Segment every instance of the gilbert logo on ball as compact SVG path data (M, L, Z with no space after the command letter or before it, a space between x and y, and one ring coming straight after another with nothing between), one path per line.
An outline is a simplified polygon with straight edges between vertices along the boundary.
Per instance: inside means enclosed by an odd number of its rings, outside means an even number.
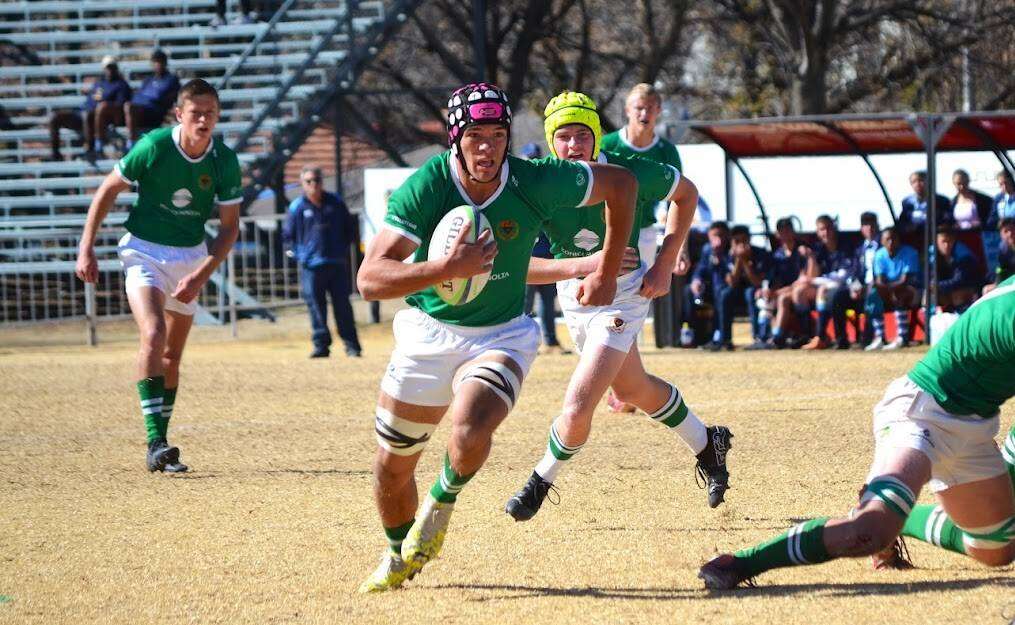
M446 257L452 253L457 238L466 226L471 226L468 232L463 239L463 243L473 243L484 230L490 229L490 225L485 215L472 206L463 205L450 210L438 223L430 239L428 250L428 260L436 260ZM484 288L490 277L490 271L467 278L455 278L445 280L433 286L436 293L445 302L454 306L465 304L475 299Z

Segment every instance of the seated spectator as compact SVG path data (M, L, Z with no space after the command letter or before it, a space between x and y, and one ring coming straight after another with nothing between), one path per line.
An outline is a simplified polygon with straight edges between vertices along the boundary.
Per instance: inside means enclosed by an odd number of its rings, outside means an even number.
M130 149L139 137L142 130L150 130L161 126L170 108L174 106L180 86L177 76L168 72L168 57L162 50L156 49L151 56L153 75L145 79L130 101L124 105L124 117L129 136L129 140L126 147Z
M802 349L810 350L827 349L831 344L826 329L836 305L849 298L849 282L857 277L856 253L853 248L845 246L840 240L837 225L829 215L820 215L816 221L816 233L819 240L809 260L817 269L807 271L811 278L805 281L798 281L793 293L794 304L804 329L809 324L811 308L816 308L818 315L812 338ZM844 326L836 328L837 349L848 349L849 345Z
M810 252L808 247L799 241L791 218L780 218L775 225L779 243L772 255L772 269L768 288L763 287L758 296L767 300L767 312L774 309L776 313L773 326L771 342L752 345L750 349L786 348L788 329L793 323L792 291L794 283L806 277L807 259Z
M756 304L756 293L768 278L771 270L771 258L768 252L761 248L750 244L750 232L747 226L737 225L731 229L730 253L728 257L729 270L725 277L726 287L718 297L718 315L721 320L719 342L722 345L732 344L732 324L736 299L746 300L748 314L755 343L764 340L768 333L767 321L761 327Z
M985 286L983 290L984 295L993 290L1000 283L1015 274L1015 217L1008 217L1001 220L999 229L1001 241L999 245L998 262L993 278L993 282Z
M87 160L95 160L102 151L106 140L106 129L109 124L124 124L124 111L123 106L131 97L132 91L129 85L119 73L116 56L107 55L102 60L103 76L92 82L86 91L85 104L80 112L63 111L56 113L51 117L49 126L53 160L61 160L59 133L60 128L68 128L82 135L85 146Z
M988 196L971 188L969 174L965 170L957 169L953 174L952 180L957 192L950 202L951 208L951 220L958 230L981 230L992 225L991 213L994 201Z
M711 351L718 351L722 349L733 350L732 341L721 342L721 329L725 321L720 315L718 304L724 292L729 288L726 282L726 277L730 270L729 254L730 230L726 222L713 222L708 231L709 244L703 251L698 263L693 272L691 281L685 288L685 301L684 308L686 318L698 318L699 312L706 302L713 305L713 319L716 327L711 341L701 346Z
M881 247L874 255L874 286L883 308L879 313L886 309L895 311L898 331L898 336L889 343L884 342L885 337L883 315L877 314L873 315L874 339L865 349L869 351L880 349L897 349L905 346L909 328L909 317L910 309L919 303L922 285L919 256L913 247L901 244L896 228L890 227L882 231Z
M867 310L867 302L878 297L874 288L874 257L880 246L880 229L877 214L872 212L863 212L860 218L860 229L863 240L856 250L856 278L849 283L849 298L839 298L833 305L833 322L837 336L845 336L847 311L851 309L858 312L866 311L869 319L872 311ZM863 343L865 346L870 344L871 325L868 321L865 327Z
M238 0L238 4L240 11L238 15L231 21L235 24L251 24L260 20L262 16L258 11L254 9L254 0ZM210 26L215 27L226 24L226 0L216 0L216 14L210 23ZM265 2L261 1L257 3L259 9L265 10Z
M955 227L947 224L939 227L936 236L936 249L935 264L938 281L937 290L937 302L943 312L963 312L974 301L984 279L975 258L965 246L956 241Z
M991 216L983 232L984 250L988 276L993 276L998 265L998 253L1000 249L1001 239L999 228L1000 222L1007 218L1015 218L1015 181L1007 170L1003 170L997 173L997 181L1002 191L994 197Z
M922 237L929 212L929 195L927 187L927 172L922 170L914 172L910 175L909 181L914 193L903 199L901 212L896 223L896 227L903 240L911 244L922 246ZM937 220L937 224L951 223L951 201L943 195L935 194Z

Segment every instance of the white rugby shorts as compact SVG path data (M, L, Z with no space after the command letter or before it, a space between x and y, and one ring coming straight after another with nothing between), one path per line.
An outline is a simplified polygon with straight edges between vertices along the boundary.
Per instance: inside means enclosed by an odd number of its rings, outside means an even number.
M613 303L606 306L582 306L576 298L581 279L566 280L557 283L558 295L565 321L575 347L581 351L589 340L593 345L603 345L625 353L629 352L643 326L652 301L639 295L647 264L643 261L639 268L618 278L616 295Z
M503 324L481 327L468 327L443 323L414 307L397 312L393 321L395 347L381 383L381 390L391 397L410 404L426 406L446 406L451 403L453 378L460 367L482 355L493 352L507 355L521 368L523 377L527 374L536 356L540 340L539 324L525 314Z
M655 225L651 225L640 230L639 235L638 246L640 257L643 263L651 267L655 259L658 247L658 230Z
M125 272L125 289L128 293L142 287L155 287L165 294L165 310L187 315L194 315L197 310L196 299L189 303L183 303L171 296L181 279L198 269L208 255L207 247L204 242L192 247L179 247L162 245L144 240L129 233L121 238L118 245L118 254Z
M901 448L915 449L926 455L932 463L932 476L929 485L933 492L939 492L953 486L995 477L1006 472L1006 467L994 439L999 430L999 416L987 419L969 415L955 415L943 409L931 395L925 392L905 375L889 384L882 400L875 406L873 421L875 444L875 458L867 481L879 476L885 459L890 458L894 450Z

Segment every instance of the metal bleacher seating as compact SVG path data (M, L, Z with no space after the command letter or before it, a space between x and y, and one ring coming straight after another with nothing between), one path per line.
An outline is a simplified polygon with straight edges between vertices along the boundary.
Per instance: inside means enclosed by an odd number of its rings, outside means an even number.
M353 43L348 32L360 33L384 18L385 3L347 0L275 0L276 12L258 23L211 26L216 0L37 0L0 3L0 41L14 45L36 61L32 64L0 64L0 103L16 128L0 131L0 225L17 224L15 217L36 218L85 212L93 192L121 152L122 144L114 142L103 158L93 164L84 160L74 132L61 130L61 151L71 161L51 162L47 121L55 111L79 109L87 83L102 72L99 61L106 54L118 55L120 71L135 88L150 69L148 58L156 46L169 54L169 68L184 80L200 76L219 87L223 110L217 129L229 146L243 138L242 163L251 163L272 146L272 134L300 116L302 102L333 80L336 69L346 58ZM122 193L114 210L124 210L134 196ZM126 137L126 130L120 127L113 136ZM293 84L287 89L281 88L292 78Z

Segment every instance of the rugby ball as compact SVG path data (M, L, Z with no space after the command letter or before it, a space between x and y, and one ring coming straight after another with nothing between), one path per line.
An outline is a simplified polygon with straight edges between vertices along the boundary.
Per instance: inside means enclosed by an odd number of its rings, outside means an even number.
M484 214L472 206L464 205L450 210L438 223L430 239L428 251L428 260L437 260L450 254L455 241L466 224L471 224L471 229L463 240L468 243L474 243L483 230L490 229L490 225ZM491 274L490 271L467 278L458 278L446 280L434 285L434 289L440 298L447 303L454 306L466 304L476 298L486 285Z

